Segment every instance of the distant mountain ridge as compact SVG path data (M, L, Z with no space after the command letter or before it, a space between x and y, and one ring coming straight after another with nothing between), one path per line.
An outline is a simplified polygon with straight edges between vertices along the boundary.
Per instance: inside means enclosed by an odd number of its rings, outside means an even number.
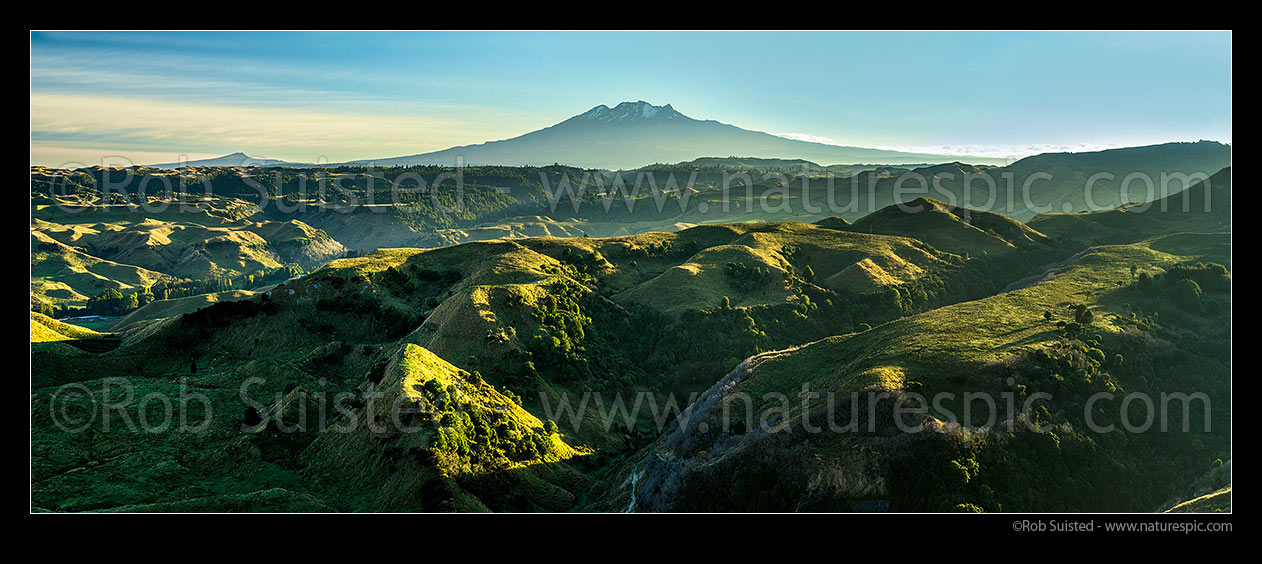
M316 164L255 157L239 152L208 159L146 165L153 168L210 167L285 167L302 168L344 166L455 166L459 161L465 165L531 166L566 165L575 167L615 170L646 169L666 163L724 168L805 166L845 173L855 166L888 166L925 167L940 163L956 165L952 173L977 172L1000 166L1019 175L1056 169L1085 177L1100 170L1126 165L1148 164L1153 149L1186 146L1169 164L1168 170L1194 170L1187 167L1228 152L1229 145L1206 141L1123 148L1081 153L1047 153L1026 157L1008 165L1008 159L921 153L834 145L791 139L715 121L694 119L674 109L671 104L656 106L644 101L624 102L612 107L601 104L554 125L507 139L453 147L438 151L402 156ZM1067 171L1060 168L1067 157L1075 160L1076 169ZM1230 163L1218 162L1212 171Z
M352 161L348 164L373 164L379 166L417 165L454 165L458 156L470 165L542 166L557 163L586 168L622 169L640 167L653 163L675 163L713 155L745 155L763 158L803 159L826 164L900 164L954 161L958 157L856 147L846 147L789 139L762 132L749 130L712 120L698 120L680 113L669 104L656 106L644 101L621 103L612 108L600 105L552 126L508 139L407 156ZM1003 163L1000 159L979 158L973 160L981 164Z
M154 168L173 169L185 167L249 167L253 166L262 167L300 167L315 166L308 163L299 163L267 158L252 157L242 152L235 152L230 154L218 157L173 163L166 163L147 165L142 165Z

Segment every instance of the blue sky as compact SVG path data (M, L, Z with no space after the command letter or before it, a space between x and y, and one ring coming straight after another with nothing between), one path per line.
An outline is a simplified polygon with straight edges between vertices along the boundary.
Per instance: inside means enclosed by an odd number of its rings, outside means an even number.
M858 146L925 149L960 154L1030 153L1043 148L1093 148L1203 139L1231 142L1231 33L1227 32L374 32L235 33L35 32L31 34L31 164L99 163L102 157L119 156L139 163L222 155L231 152L300 161L337 161L412 154L509 137L553 124L597 105L639 100L672 105L684 114L778 134Z

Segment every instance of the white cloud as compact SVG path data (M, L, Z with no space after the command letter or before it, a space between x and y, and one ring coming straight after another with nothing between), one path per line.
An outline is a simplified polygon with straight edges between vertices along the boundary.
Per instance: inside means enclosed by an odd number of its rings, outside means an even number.
M981 157L1018 159L1042 153L1071 152L1089 152L1121 147L1125 145L1113 143L1085 143L1063 144L1046 143L1040 144L960 144L887 146L875 144L869 145L859 142L844 142L827 137L801 133L774 133L774 135L790 139L840 146L868 146L873 148L915 153L921 153L967 157Z
M823 136L818 136L802 133L773 133L773 135L789 139L832 145L843 146L852 146L847 143Z
M1044 153L1079 152L1089 152L1122 147L1124 145L1114 144L1088 143L1078 143L1074 144L979 144L945 145L891 146L882 146L877 148L909 152L939 154L966 157L984 157L1018 159Z

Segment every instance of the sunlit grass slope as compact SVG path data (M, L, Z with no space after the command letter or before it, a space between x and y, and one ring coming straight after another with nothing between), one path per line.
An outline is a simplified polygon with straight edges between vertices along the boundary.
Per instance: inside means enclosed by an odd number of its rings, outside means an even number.
M37 312L31 312L31 343L83 339L89 339L103 337L109 334L98 332L71 324L55 320Z
M836 508L840 500L883 498L904 509L950 510L956 504L988 510L1089 510L1150 507L1173 491L1171 472L1189 482L1224 452L1230 387L1226 327L1231 298L1222 285L1197 297L1196 309L1172 308L1161 290L1142 286L1138 275L1153 276L1185 264L1208 262L1229 265L1229 234L1173 234L1133 244L1094 247L1019 288L982 299L955 304L885 323L863 332L826 338L799 348L755 356L733 374L731 384L715 385L687 428L664 435L643 463L652 477L639 491L641 507L652 510L675 506L677 498L717 509L749 501L702 488L703 481L729 479L741 465L786 456L777 466L794 465L797 456L806 456L805 470L784 471L777 479L795 492L799 510L814 503ZM1083 405L1090 393L1124 394L1128 391L1204 393L1214 407L1212 421L1214 433L1092 434L1083 427ZM865 402L850 407L850 394L872 392L894 399L914 393L936 401L923 404L922 434L802 433L807 426L823 424L827 411L886 413L890 405ZM1050 434L1022 433L1004 426L1004 418L958 423L965 393L1012 394L1018 402L1036 391L1052 394L1043 412L1021 416L1054 429ZM1058 489L1024 481L1019 473L1048 456L1082 457L1082 462L1065 468L1075 479L1111 493L1079 498L1034 494ZM933 451L945 468L958 463L970 468L963 483L934 485L936 463L917 459ZM1021 444L1052 439L1060 445L1052 451L1022 451ZM748 421L773 423L783 434L747 428ZM724 397L752 398L752 403L736 402L729 411L718 403ZM851 473L843 481L820 488L836 472ZM1096 414L1118 426L1117 414ZM1081 309L1092 314L1083 332ZM888 429L893 421L883 418L876 429ZM841 398L842 406L826 403L825 397ZM810 401L800 400L808 390L817 393ZM1168 449L1157 459L1154 448Z

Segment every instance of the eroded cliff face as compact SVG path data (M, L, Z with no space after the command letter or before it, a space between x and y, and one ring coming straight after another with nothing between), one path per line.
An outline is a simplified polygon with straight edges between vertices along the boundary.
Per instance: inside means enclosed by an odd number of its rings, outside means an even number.
M881 455L876 449L859 446L845 456L827 459L817 457L818 465L816 470L809 478L805 492L807 499L859 500L884 499L889 495L885 477L881 469L880 459Z
M882 464L889 444L885 432L865 433L823 431L819 433L807 432L792 416L778 413L741 413L733 407L740 383L756 371L760 363L791 351L778 351L751 357L703 394L683 412L674 426L649 448L621 485L629 491L628 511L653 512L678 511L841 511L886 509L888 492ZM873 411L880 421L887 406L880 402Z

